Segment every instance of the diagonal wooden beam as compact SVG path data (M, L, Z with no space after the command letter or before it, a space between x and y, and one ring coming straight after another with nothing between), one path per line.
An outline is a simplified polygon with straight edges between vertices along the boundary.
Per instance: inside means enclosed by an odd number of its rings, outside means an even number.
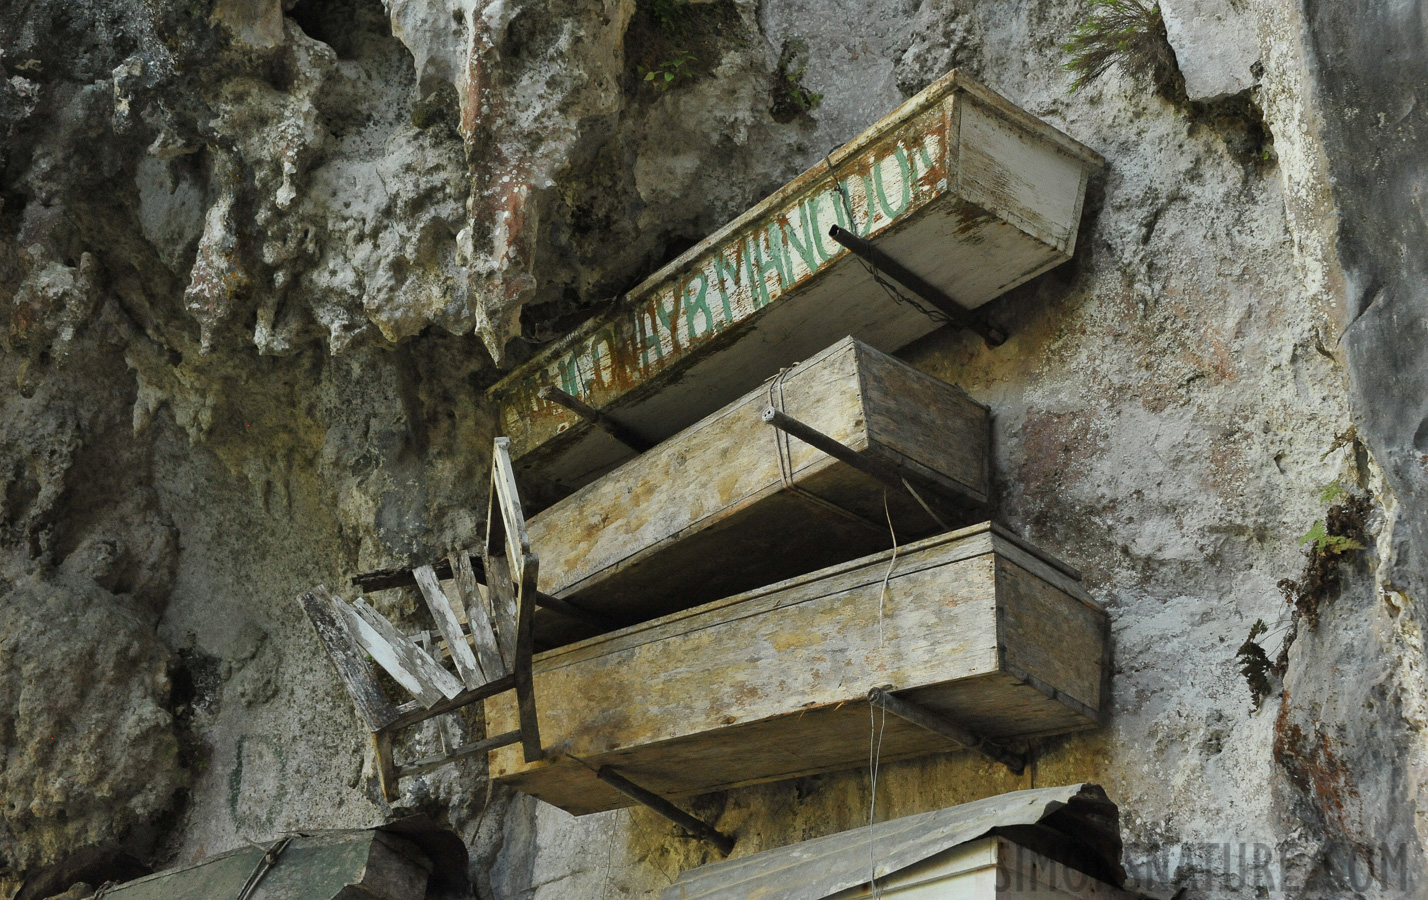
M431 567L427 565L414 569L414 575L431 612L437 628L445 639L453 661L466 688L474 688L488 680L484 675L472 650L466 639L465 632L451 603L441 588Z

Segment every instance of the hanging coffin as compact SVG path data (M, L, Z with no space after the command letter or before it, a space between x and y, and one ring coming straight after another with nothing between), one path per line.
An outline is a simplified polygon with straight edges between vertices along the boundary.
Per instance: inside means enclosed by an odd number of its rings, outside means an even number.
M539 589L618 622L634 623L891 547L893 532L903 541L938 530L938 518L955 525L984 519L988 488L988 411L957 389L848 337L725 408L530 519L530 542L541 558ZM856 453L855 462L882 466L883 482L765 422L770 409L812 428ZM536 639L544 647L590 635L591 629L570 618L543 613L536 618Z
M972 309L1072 257L1087 178L1104 163L1097 154L979 85L953 72L636 287L616 308L540 353L491 389L503 433L510 437L524 492L538 499L561 497L636 452L553 399L547 389L555 388L616 420L644 441L660 441L739 396L779 370L848 333L883 351L894 351L945 322L916 308L930 302L901 303L876 283L862 262L829 236L832 225L872 241L876 249L963 308Z
M1084 592L1074 571L990 523L936 537L883 553L535 656L534 689L547 759L530 763L513 747L490 753L490 777L578 815L627 806L631 802L596 776L606 768L660 796L678 797L867 764L870 687L889 700L881 758L891 760L969 747L1016 768L1022 742L1098 725L1104 711L1108 617ZM515 703L499 696L486 701L487 724L494 733L515 727ZM921 725L903 716L910 709L919 711Z

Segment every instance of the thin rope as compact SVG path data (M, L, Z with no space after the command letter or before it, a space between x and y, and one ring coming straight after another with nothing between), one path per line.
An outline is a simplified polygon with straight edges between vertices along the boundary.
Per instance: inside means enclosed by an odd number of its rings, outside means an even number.
M855 254L852 254L860 263L870 276L896 304L908 306L940 324L954 324L950 316L941 310L927 305L914 298L907 296L895 285L886 280L872 265ZM831 178L844 207L855 234L857 229L852 204L844 184L838 177L829 154L825 154L825 161Z
M875 724L874 704L869 699L870 725L870 804L868 832L869 844L870 884L874 900L882 895L882 891L877 881L874 829L876 813L876 797L882 741L886 720L886 709L882 710L881 722Z
M892 522L887 502L887 493L885 488L883 494L884 508L888 526L892 541L892 555L882 581L879 598L878 619L879 644L880 650L884 645L884 606L887 595L891 575L897 560L900 547Z
M809 491L797 483L791 453L790 436L780 428L773 428L775 435L775 444L783 487L802 500L815 507L841 516L879 534L883 531L880 525ZM785 367L768 381L768 405L780 412L784 411L783 380L793 367Z
M609 887L613 861L613 854L616 838L616 833L619 815L627 810L615 810L611 819L609 841L607 849L607 859L604 883L601 894L602 900L608 896Z
M277 863L279 858L293 839L293 834L288 834L278 840L270 847L266 848L258 864L248 878L237 895L236 900L247 900L265 876Z

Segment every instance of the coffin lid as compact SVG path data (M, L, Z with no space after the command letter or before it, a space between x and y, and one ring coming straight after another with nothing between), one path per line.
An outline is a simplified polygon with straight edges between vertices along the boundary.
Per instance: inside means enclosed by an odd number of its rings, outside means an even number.
M275 857L253 894L254 900L297 898L308 900L350 896L351 886L375 880L380 885L403 882L399 874L393 883L387 874L369 872L369 849L373 843L384 843L392 852L392 865L415 872L426 870L416 881L427 880L423 900L445 900L468 895L466 849L456 834L422 817L415 817L374 828L290 833L291 840ZM174 868L109 888L104 894L117 900L182 897L186 900L231 900L262 863L266 850L279 844L275 840L209 856L191 865Z
M1083 784L1018 791L928 813L896 819L741 858L715 863L685 872L662 894L665 900L818 900L868 882L871 843L876 860L876 877L883 878L954 847L993 834L1002 834L1062 863L1120 887L1124 882L1118 809L1099 785Z

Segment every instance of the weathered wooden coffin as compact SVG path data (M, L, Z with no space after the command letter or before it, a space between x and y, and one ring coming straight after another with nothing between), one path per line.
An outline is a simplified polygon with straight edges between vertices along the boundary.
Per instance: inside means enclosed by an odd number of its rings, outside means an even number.
M639 785L666 796L677 797L867 764L868 753L868 689L879 685L985 736L1015 743L1098 725L1104 708L1108 617L1086 594L1072 570L989 522L901 547L889 574L892 551L882 553L535 656L534 677L541 736L551 759L527 765L518 750L502 749L490 754L490 776L577 815L627 806L630 801L597 779L592 769L608 765ZM948 740L888 715L881 758L891 760L949 750ZM486 702L487 725L493 734L515 727L516 706L503 697Z
M849 334L889 353L940 326L914 307L897 302L875 283L860 262L827 236L834 223L869 238L889 255L966 307L976 307L1072 257L1087 177L1104 163L1097 154L978 84L952 72L847 144L633 289L621 304L542 352L490 389L529 499L562 496L633 454L629 449L538 393L554 386L614 415L649 439L660 440L726 404L778 370Z
M1070 900L1074 899L1135 900L1141 895L1119 889L1125 882L1118 810L1099 786L1090 783L1009 792L956 806L887 821L741 857L714 862L682 873L663 893L662 900L846 900L879 896L915 900ZM868 881L876 876L876 890Z
M983 519L988 490L989 412L959 390L848 337L765 385L532 518L528 526L532 546L540 558L540 590L629 624L891 547L893 531L905 540L937 530L937 522L904 487L890 487L763 422L762 411L771 405L870 458L897 468L944 520L962 524ZM544 647L590 634L569 618L538 616L536 638Z
M374 900L424 900L433 862L411 842L381 831L368 831L332 832L295 837L274 856L274 861L248 896L255 900L339 900L358 897ZM266 848L254 845L205 858L195 864L158 873L108 889L104 896L126 900L229 900L240 896L245 885L263 865Z

